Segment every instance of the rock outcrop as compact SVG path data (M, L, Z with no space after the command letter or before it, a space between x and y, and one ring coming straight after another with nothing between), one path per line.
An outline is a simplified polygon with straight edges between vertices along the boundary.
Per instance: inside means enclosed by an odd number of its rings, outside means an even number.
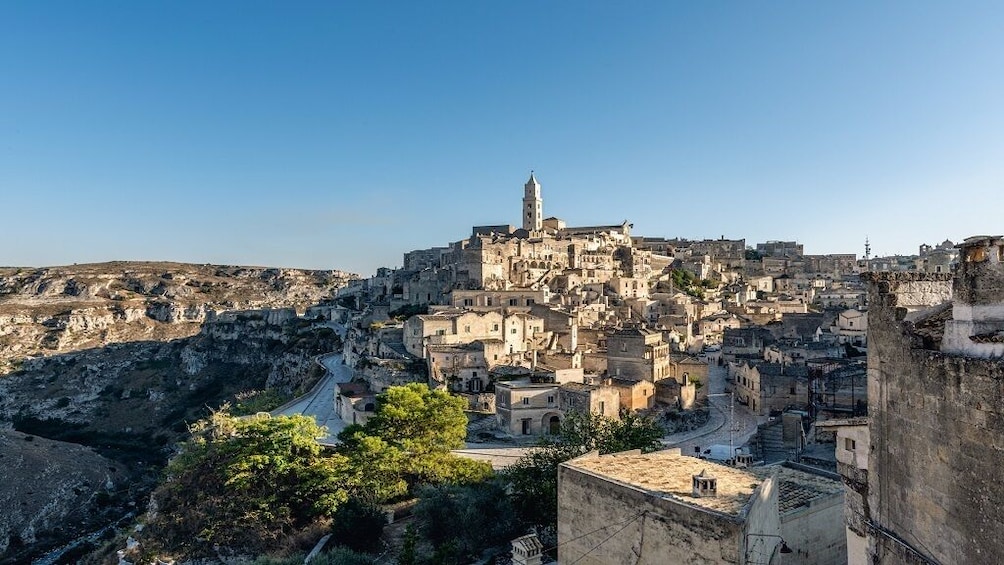
M34 555L76 533L70 523L89 527L123 514L129 502L142 503L142 493L154 482L174 443L185 436L187 425L240 393L268 388L288 397L309 388L323 372L313 358L342 347L336 333L322 323L297 316L309 306L329 300L349 277L341 272L145 263L111 263L41 269L0 269L0 429L10 429L0 440L0 508L13 508L15 512L0 511L0 562Z
M102 457L89 448L69 443L53 441L13 431L1 431L0 437L0 504L0 554L13 561L21 560L32 545L49 536L59 527L66 534L77 534L87 531L89 526L100 522L102 513L108 502L127 476L120 464Z
M0 268L0 374L16 370L24 359L98 347L114 343L152 340L163 341L196 335L203 323L222 313L238 310L289 309L295 312L329 298L353 276L343 272L163 263L112 262L100 264L44 268Z

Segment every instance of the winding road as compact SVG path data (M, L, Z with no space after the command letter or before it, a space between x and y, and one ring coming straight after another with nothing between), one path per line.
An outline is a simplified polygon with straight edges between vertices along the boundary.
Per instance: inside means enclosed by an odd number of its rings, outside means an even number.
M337 415L334 404L336 384L350 382L353 376L352 369L344 364L344 356L340 353L329 353L317 357L316 361L326 369L326 374L309 393L273 411L273 416L300 414L313 417L319 426L324 426L327 430L327 435L317 440L323 445L337 445L337 435L346 427L346 423ZM345 328L337 324L327 324L341 334L344 338Z

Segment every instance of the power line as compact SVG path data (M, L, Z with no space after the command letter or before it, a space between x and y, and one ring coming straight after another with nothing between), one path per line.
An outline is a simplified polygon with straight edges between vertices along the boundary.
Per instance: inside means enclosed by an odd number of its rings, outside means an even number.
M581 555L575 560L567 565L574 565L583 559L602 545L611 540L609 539L623 531L641 516L645 516L645 510L634 516L629 522L620 527L620 529L607 536L603 540Z
M635 519L641 515L646 513L648 511L643 511L639 513L619 522L612 523L592 531L588 532L577 537L560 543L555 546L545 549L544 552L550 552L560 547L606 529Z

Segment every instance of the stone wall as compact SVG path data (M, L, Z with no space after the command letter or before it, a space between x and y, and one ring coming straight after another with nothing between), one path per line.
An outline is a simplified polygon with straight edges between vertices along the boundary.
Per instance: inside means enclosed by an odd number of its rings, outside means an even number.
M843 516L844 502L843 493L823 498L812 499L805 505L781 516L781 535L792 550L791 554L784 555L781 562L785 565L841 565L848 563L845 530L839 526Z
M562 465L559 469L558 511L559 515L559 563L576 563L580 565L611 565L616 564L663 565L667 563L740 563L743 525L717 513L702 511L652 497L642 491L614 483Z
M910 333L910 324L902 320L910 308L944 299L946 276L899 274L869 275L870 325L868 371L872 446L869 464L866 516L873 522L871 551L881 563L914 563L914 550L944 564L987 563L1004 554L1004 489L1000 480L1004 459L1004 362L955 356L920 348L923 341Z

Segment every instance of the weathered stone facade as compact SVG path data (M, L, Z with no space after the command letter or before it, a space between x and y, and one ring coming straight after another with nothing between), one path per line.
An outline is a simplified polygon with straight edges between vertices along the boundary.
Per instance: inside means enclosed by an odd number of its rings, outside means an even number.
M925 303L932 304L944 297L948 276L939 274L886 273L864 276L871 282L869 296L870 311L868 368L871 447L867 475L867 503L863 505L861 523L847 523L853 529L860 527L868 532L868 558L875 563L911 563L934 562L946 564L991 563L1004 555L1004 487L1001 482L1001 470L1004 466L1004 362L950 354L926 347L932 340L914 329L931 325L922 312L910 314ZM999 272L988 278L973 270L973 279L955 280L956 297L964 304L978 304L990 298L1004 299Z
M558 517L559 562L585 565L697 563L721 564L769 563L780 546L780 526L776 477L767 477L685 456L676 449L641 455L637 451L601 456L592 453L562 464L559 468ZM692 489L693 476L716 478L715 495L696 496Z
M658 381L669 376L669 345L663 342L662 333L642 328L625 328L612 333L607 339L607 368L609 375L636 380Z

